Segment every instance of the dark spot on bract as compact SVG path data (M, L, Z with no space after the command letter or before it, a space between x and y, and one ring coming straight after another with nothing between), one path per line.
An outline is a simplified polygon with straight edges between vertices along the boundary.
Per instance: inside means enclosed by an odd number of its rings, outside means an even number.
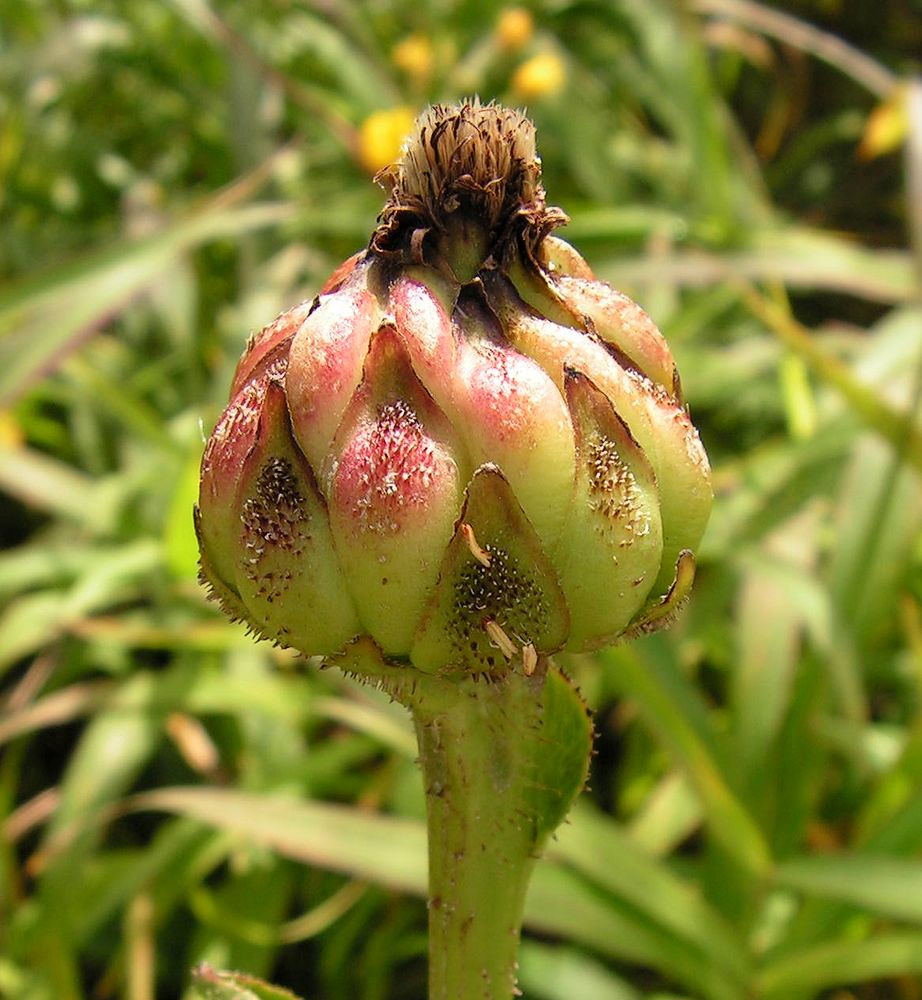
M454 585L453 613L448 624L448 633L453 646L469 660L479 661L482 671L492 671L496 665L495 649L484 627L484 621L495 621L515 642L527 643L543 630L548 616L547 604L541 588L532 575L519 569L512 561L505 549L489 543L483 547L490 557L489 567L473 559L462 569Z
M282 552L295 563L301 556L309 536L307 529L309 517L297 478L290 462L286 458L272 457L265 462L258 475L253 493L244 503L241 510L242 540L244 547L244 569L249 579L257 586L259 595L270 603L284 594L292 578L292 570L267 569L264 564L266 556L273 552Z

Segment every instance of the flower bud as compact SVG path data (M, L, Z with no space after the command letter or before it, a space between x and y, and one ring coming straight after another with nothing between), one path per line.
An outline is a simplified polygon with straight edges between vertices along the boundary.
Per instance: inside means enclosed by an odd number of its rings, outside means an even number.
M669 346L642 308L595 277L581 255L551 232L567 218L545 202L531 124L517 112L475 102L424 113L399 165L378 177L391 193L366 250L341 264L314 302L294 308L253 339L237 370L231 400L206 447L197 520L204 576L230 615L246 619L257 633L308 654L329 654L372 643L387 661L427 672L499 673L561 649L581 651L612 642L621 634L665 623L688 590L712 497L707 459L685 409Z
M438 577L441 559L460 507L464 483L457 463L464 454L451 424L418 380L393 327L384 324L374 336L364 367L362 381L351 400L330 451L327 481L330 500L330 519L338 555L365 628L387 654L404 654L409 649L422 612Z

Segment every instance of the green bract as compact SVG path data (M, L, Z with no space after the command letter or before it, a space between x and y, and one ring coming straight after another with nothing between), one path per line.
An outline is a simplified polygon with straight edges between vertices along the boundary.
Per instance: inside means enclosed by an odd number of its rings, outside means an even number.
M680 397L679 381L667 343L647 315L631 300L595 278L577 251L550 233L566 216L545 204L532 127L518 112L474 102L456 108L434 107L423 116L400 164L380 178L391 194L367 249L343 264L314 301L294 307L252 339L238 367L230 401L204 453L197 523L204 576L228 612L247 621L257 634L308 654L335 654L359 638L371 639L385 658L426 671L499 672L512 658L526 664L561 649L585 651L666 619L686 592L712 500L708 462Z

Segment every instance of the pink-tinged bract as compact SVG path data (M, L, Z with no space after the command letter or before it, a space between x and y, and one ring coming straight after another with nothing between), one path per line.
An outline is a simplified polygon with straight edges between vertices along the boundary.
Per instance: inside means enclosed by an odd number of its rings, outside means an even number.
M567 218L546 203L531 125L520 113L474 101L454 108L436 106L423 115L400 163L380 176L390 195L367 247L338 267L315 300L294 307L252 339L235 375L231 400L206 447L197 520L204 577L230 614L245 619L257 634L310 655L374 647L383 662L431 673L501 674L513 658L528 666L556 650L586 651L669 621L689 588L712 497L708 461L681 397L678 376L667 342L642 307L600 280L574 248L551 232Z

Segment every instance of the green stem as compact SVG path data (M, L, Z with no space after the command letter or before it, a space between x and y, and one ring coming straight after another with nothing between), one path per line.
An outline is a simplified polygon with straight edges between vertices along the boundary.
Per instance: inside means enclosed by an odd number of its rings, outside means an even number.
M589 728L581 705L560 675L544 661L531 677L517 671L497 680L465 678L454 682L450 699L418 698L413 705L427 801L429 856L429 1000L509 1000L515 993L516 963L525 896L536 856L547 836L560 822L584 779L589 746ZM562 700L560 684L567 690Z
M569 680L547 659L522 651L491 675L462 672L425 673L405 663L386 661L372 641L364 637L328 662L379 686L411 710L415 724L427 803L429 860L430 1000L510 1000L515 992L516 959L526 892L535 860L548 837L562 821L585 782L591 750L592 728L584 702Z
M457 1000L461 998L509 998L514 994L516 957L526 889L533 862L530 838L518 814L515 794L509 795L515 767L506 747L489 748L484 737L494 726L480 723L497 709L486 690L487 698L474 696L459 701L441 714L416 719L427 804L429 859L430 1000Z

